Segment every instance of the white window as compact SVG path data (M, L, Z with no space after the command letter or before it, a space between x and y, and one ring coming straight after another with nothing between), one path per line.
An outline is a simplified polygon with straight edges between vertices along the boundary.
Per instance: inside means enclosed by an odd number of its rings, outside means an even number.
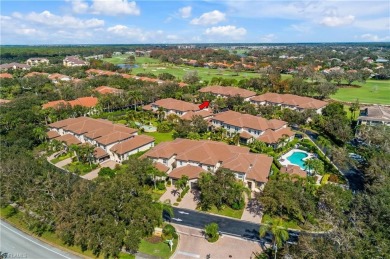
M167 164L167 159L163 159L163 163L166 164Z

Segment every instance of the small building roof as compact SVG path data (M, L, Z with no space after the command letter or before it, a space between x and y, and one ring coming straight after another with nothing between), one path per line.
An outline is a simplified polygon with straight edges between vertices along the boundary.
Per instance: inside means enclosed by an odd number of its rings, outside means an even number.
M120 155L125 154L150 143L154 142L154 138L149 136L143 135L137 135L120 143L114 145L110 150Z
M80 141L74 136L70 134L67 134L60 136L57 138L55 138L59 141L63 142L68 146L73 145L71 144L75 144L77 145L81 144L81 141Z
M298 166L296 165L289 165L282 167L280 170L281 173L286 173L292 175L296 175L300 177L307 177L307 173Z
M54 139L59 137L60 136L57 131L51 130L47 132L47 137L50 139Z
M169 171L169 167L159 162L155 162L154 165L154 167L160 171L164 172L165 173Z
M190 180L194 179L198 179L201 173L204 172L205 172L205 170L198 166L186 165L187 166L178 167L172 170L172 172L167 175L171 178L176 179L180 179L183 175L187 176Z

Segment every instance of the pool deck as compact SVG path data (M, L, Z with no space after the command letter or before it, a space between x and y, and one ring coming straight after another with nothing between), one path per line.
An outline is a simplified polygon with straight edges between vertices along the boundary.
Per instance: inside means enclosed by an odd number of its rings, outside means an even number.
M306 160L314 157L314 155L306 151L299 149L293 149L288 152L280 157L279 160L280 164L284 166L291 165L297 165L295 164L290 162L287 158L293 154L295 152L299 152L304 153L308 155L305 159L304 157L303 160ZM303 168L301 168L301 169L307 171Z

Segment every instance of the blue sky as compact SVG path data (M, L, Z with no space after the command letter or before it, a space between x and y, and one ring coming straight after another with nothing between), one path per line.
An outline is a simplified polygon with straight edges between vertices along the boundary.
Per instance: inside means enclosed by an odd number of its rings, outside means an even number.
M355 42L390 41L390 1L315 0L311 1L301 0L302 1L226 0L185 1L145 0L136 1L124 0L49 0L44 1L28 0L1 0L1 44L126 44L149 43L270 43L319 42Z

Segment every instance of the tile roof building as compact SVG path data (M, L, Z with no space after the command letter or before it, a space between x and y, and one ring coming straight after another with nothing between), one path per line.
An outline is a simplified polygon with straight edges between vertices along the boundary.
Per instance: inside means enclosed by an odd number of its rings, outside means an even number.
M32 66L36 66L40 64L49 65L49 60L46 58L29 58L26 62L27 65Z
M207 118L211 116L210 112L206 109L202 110L200 110L199 105L171 98L167 98L165 99L161 99L149 105L143 106L144 111L145 110L150 110L154 112L158 112L159 108L163 108L166 117L171 114L175 114L186 119L190 119L194 115L199 115L205 118ZM188 117L191 116L190 118Z
M208 93L212 94L216 96L227 97L233 97L238 95L239 96L243 98L248 102L249 98L253 97L257 94L255 92L248 90L236 87L222 86L209 86L200 89L199 92L204 93Z
M359 125L363 124L364 125L379 125L383 124L389 126L390 126L390 107L389 107L378 105L374 106L367 107L360 112L360 115L357 120L357 124Z
M14 63L1 64L0 66L0 70L6 70L10 69L17 70L15 69L29 70L30 68L30 66L26 64L18 63L12 62Z
M77 105L88 108L92 108L96 106L98 102L98 99L95 97L83 97L70 101L66 101L62 100L52 101L42 105L42 108L45 109L50 108L57 109L63 106L69 105L73 107L77 106Z
M268 177L270 172L273 159L267 155L250 153L249 148L234 146L221 142L205 140L200 141L184 139L175 139L174 141L161 143L152 149L145 153L142 157L149 158L156 162L168 167L168 177L172 172L176 178L183 173L177 172L179 168L187 166L192 166L188 172L191 176L199 174L202 171L216 172L217 168L226 168L232 170L235 174L237 178L245 182L250 189L261 188L262 185L268 181Z
M94 119L87 117L79 117L77 118L71 118L59 121L48 125L50 130L47 134L49 139L54 139L65 142L66 145L87 143L101 149L97 150L96 149L97 155L104 155L103 150L108 156L100 156L108 158L117 162L121 162L128 158L130 155L135 154L141 151L145 151L154 146L154 138L147 136L138 136L136 129L129 128L120 124L115 124L109 121L101 119Z
M302 170L299 166L295 165L286 165L288 166L283 166L280 170L281 173L286 173L290 175L295 175L303 178L307 177L307 175L306 171Z
M275 147L278 147L280 141L284 136L286 137L285 141L289 141L293 139L294 134L288 126L287 128L287 122L279 120L274 119L270 120L260 117L252 115L239 113L234 111L227 111L216 114L211 120L212 124L216 129L221 127L225 129L229 135L233 135L239 133L240 135L241 142L248 143L252 142L254 138L255 139L259 140Z
M0 78L7 78L12 79L13 77L14 76L8 73L0 73Z
M123 93L124 91L124 90L111 87L107 86L100 86L96 88L93 90L99 93L104 95L105 94L112 94L119 95Z
M304 97L296 95L288 94L268 93L260 95L250 98L251 103L258 105L271 105L280 106L284 108L288 108L301 111L307 109L313 109L319 114L321 114L323 108L328 104L327 102L308 97Z
M67 67L85 66L88 66L89 64L88 62L81 59L77 56L67 56L63 61L63 65Z

